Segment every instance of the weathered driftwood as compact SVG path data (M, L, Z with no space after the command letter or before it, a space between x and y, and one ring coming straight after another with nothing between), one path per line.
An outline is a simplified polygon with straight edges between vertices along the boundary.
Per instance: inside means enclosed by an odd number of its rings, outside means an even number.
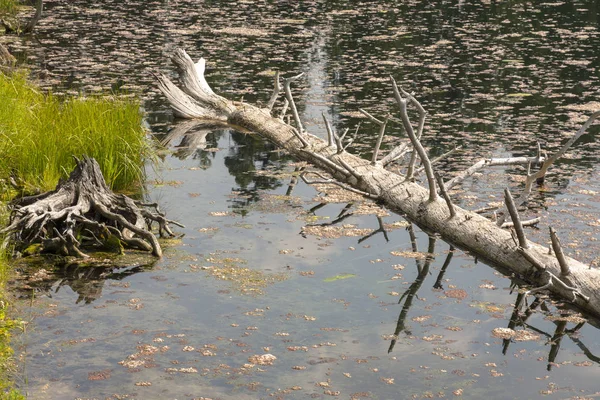
M347 146L327 123L329 141L325 141L305 131L294 112L295 127L272 115L273 102L267 110L244 103L230 101L214 93L208 85L203 75L205 62L202 58L196 65L184 50L177 50L172 59L179 72L181 90L164 75L158 76L159 88L169 100L177 115L187 118L196 118L224 122L234 127L259 134L287 151L296 158L306 161L328 173L332 178L321 177L320 183L329 182L378 200L392 210L403 214L426 231L437 233L449 242L492 264L504 268L533 285L540 287L600 317L600 271L566 256L569 273L565 274L556 257L548 248L526 240L519 219L513 219L513 224L519 231L519 238L514 234L515 230L508 231L474 212L468 211L454 205L452 214L448 206L449 196L445 200L438 196L438 185L426 151L420 143L419 135L423 128L425 112L413 96L398 88L392 78L392 86L405 130L424 167L427 178L427 189L404 176L384 168L391 158L364 160L345 151ZM410 103L419 109L420 119L416 133L405 110ZM284 108L293 103L289 86L292 79L286 79L286 101ZM541 156L524 160L528 163L539 162ZM373 117L369 119L383 127L385 123ZM393 149L390 154L395 156L405 149ZM593 114L586 126L599 116L598 112ZM280 91L277 82L274 97Z
M38 195L19 198L13 202L9 225L0 232L7 234L4 246L11 242L16 252L23 254L43 252L80 257L89 257L83 251L94 248L113 251L121 251L123 247L149 251L156 256L161 256L162 250L157 238L150 230L154 221L158 224L160 235L174 236L168 223L179 224L166 219L155 204L143 204L121 194L114 194L107 185L97 162L92 158L77 159L77 164L67 180L60 182L54 190Z

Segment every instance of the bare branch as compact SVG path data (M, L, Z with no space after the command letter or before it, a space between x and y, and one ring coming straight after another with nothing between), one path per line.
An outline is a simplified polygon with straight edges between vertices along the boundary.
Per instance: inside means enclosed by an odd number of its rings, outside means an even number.
M517 250L520 254L530 262L534 267L540 271L544 271L548 268L540 261L527 249L518 246Z
M400 108L400 112L404 126L414 148L417 152L425 168L429 189L429 201L432 202L436 201L438 197L436 187L435 177L434 176L430 161L425 150L414 132L407 113L407 100L402 98L395 80L390 76L392 82L394 94L397 102ZM423 108L419 104L412 96L408 98L418 105L419 110ZM424 122L424 114L421 114L420 127Z
M524 221L521 221L521 224L523 227L528 226L532 226L536 225L541 222L541 217L537 217L532 219ZM501 225L502 226L500 227L505 229L514 227L514 223L512 222L506 222Z
M301 73L297 75L289 78L284 78L284 86L286 97L289 103L295 121L297 126L297 128L300 134L304 133L304 130L292 95L290 86L291 82L300 78L305 74Z
M328 146L331 147L333 146L334 142L334 134L331 126L325 114L326 113L322 113L323 120L324 120L328 137Z
M426 114L426 112L420 103L410 94L400 88L402 95L409 99L407 100L415 104L419 113L419 123L416 136L419 141L422 135ZM407 180L412 180L414 176L414 169L416 161L417 153L413 152L410 159L409 164L407 168L406 177ZM423 168L425 168L425 163L423 163Z
M551 227L549 227L551 241L553 250L556 257L559 263L561 270L561 276L568 276L570 273L570 268L567 262L561 246L560 241L555 230Z
M529 247L518 213L516 206L515 206L513 197L508 188L505 188L504 192L505 196L505 201L507 208L509 212L518 238L519 246L525 249Z
M361 177L354 168L347 163L341 158L337 158L338 162L353 176L359 181L361 180Z
M281 72L277 71L274 80L274 87L273 92L269 101L267 105L267 109L271 112L281 89L280 80L280 73Z
M530 163L534 163L538 161L538 157L513 157L509 158L496 158L482 159L450 180L446 184L446 189L449 190L462 183L465 179L469 177L486 166L494 166L517 165L527 165Z
M537 292L548 289L553 285L552 279L551 275L547 283L544 285L540 287L529 290L525 292L526 295L530 295Z
M385 167L386 166L401 157L409 151L408 149L409 147L409 143L405 142L392 149L382 160L379 161L381 165Z
M376 164L380 148L388 121L390 116L386 116L384 121L379 120L373 116L363 109L358 110L364 115L372 122L380 126L378 137L374 148L371 162L372 166Z
M349 128L346 128L344 132L341 136L338 136L334 131L334 137L338 154L342 153L343 152L345 148L343 145L343 140L347 134L349 130Z
M297 129L294 127L292 127L292 130L294 134L301 142L304 148L308 147L309 145L305 138L303 137L301 133L299 133Z
M350 175L345 169L337 165L337 164L323 156L317 153L309 151L304 149L299 150L308 154L335 171L342 174L347 177L351 176Z
M548 169L554 162L564 155L569 148L583 135L585 134L587 129L596 119L600 117L600 110L591 115L574 136L569 139L557 152L550 157L545 160L542 165L539 171L534 174L531 178L538 181L543 180Z
M287 110L289 106L289 102L287 98L284 101L284 103L280 112L280 114L279 119L283 120L284 117L287 112Z
M543 183L547 171L554 162L564 155L569 148L583 135L584 135L587 129L594 121L600 117L600 110L591 115L574 136L569 139L557 152L550 157L546 157L543 161L542 165L538 171L534 174L530 174L528 171L525 183L525 187L523 191L516 201L517 207L518 207L527 202L530 193L534 182L539 184ZM504 223L506 216L502 216L497 222L498 226L500 226ZM541 153L540 147L538 145L538 157L535 159L541 159L540 153Z
M337 186L343 188L343 189L360 195L374 200L378 200L378 196L374 195L370 193L359 190L352 187L339 182L333 179L329 179L322 176L322 175L312 171L308 171L310 172L305 172L300 175L301 179L308 185L319 184L328 184ZM323 179L317 180L308 180L305 176L309 174L313 174L318 176Z
M462 146L459 146L431 160L432 165L437 163L442 160L450 156L456 152L462 149ZM424 170L424 167L421 167L416 170L414 174L416 175L420 173Z
M456 214L453 203L452 202L445 188L445 186L442 177L436 172L435 171L435 176L437 180L439 189L448 207L450 215L450 218L453 218Z

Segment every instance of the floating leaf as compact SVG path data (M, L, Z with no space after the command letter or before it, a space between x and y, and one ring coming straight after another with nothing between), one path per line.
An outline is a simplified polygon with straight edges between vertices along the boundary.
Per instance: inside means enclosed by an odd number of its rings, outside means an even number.
M340 274L330 277L324 279L323 281L326 282L332 282L340 280L352 278L357 276L354 274L348 273L344 273L346 274Z

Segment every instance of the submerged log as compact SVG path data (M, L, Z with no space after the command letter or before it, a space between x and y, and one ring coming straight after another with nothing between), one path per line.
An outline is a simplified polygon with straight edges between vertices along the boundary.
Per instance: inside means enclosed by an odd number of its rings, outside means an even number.
M24 254L39 253L51 253L68 256L89 257L83 252L87 249L109 250L121 252L123 248L129 248L150 251L154 255L160 257L162 252L158 239L151 230L152 224L156 221L161 236L173 236L169 223L180 225L173 221L167 220L156 204L144 204L136 201L125 195L113 193L107 185L97 162L93 158L83 157L77 164L67 180L60 182L54 190L39 195L23 197L13 201L9 225L0 232L7 234L4 245L12 244L16 253Z
M332 177L313 182L334 184L379 201L393 211L404 215L426 231L438 234L445 240L489 263L504 269L537 287L527 293L545 290L595 315L600 317L600 271L571 258L563 257L570 268L568 275L563 273L558 258L545 247L526 240L519 218L513 218L513 225L519 233L518 241L514 230L508 231L482 216L451 204L450 198L441 190L443 198L438 195L438 184L426 151L419 141L425 118L425 111L414 97L405 92L391 79L393 91L400 110L403 125L425 169L428 187L423 187L404 175L384 169L389 158L365 160L347 152L342 135L338 136L327 123L328 142L305 131L297 114L293 113L296 126L283 122L283 118L271 116L273 105L269 101L269 108L263 109L244 103L230 101L214 93L203 76L205 63L203 58L196 65L184 50L177 50L172 59L179 72L181 90L164 75L158 76L158 84L178 116L226 123L233 127L258 134L287 151L297 159L306 161L328 173ZM420 119L415 133L406 110L410 104L418 108ZM289 86L294 78L285 80L286 97L283 109L295 108ZM539 156L534 159L523 159L528 164L544 162ZM280 86L277 78L272 98L278 95ZM598 112L591 116L585 127L600 116ZM379 120L381 128L378 136L384 135L385 123ZM405 149L393 149L390 154L400 154ZM412 160L409 170L415 166ZM491 161L480 164L495 164Z

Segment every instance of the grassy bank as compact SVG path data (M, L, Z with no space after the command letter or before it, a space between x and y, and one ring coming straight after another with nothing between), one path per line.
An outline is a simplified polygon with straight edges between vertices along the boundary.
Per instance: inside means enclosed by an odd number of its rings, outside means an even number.
M54 95L42 93L29 83L24 73L19 73L10 77L0 74L0 165L0 179L14 176L24 185L26 190L38 188L44 191L54 188L60 178L66 177L76 164L71 156L89 155L97 160L110 187L123 190L142 181L144 158L147 154L147 144L142 128L138 102L133 100L102 97L57 99Z
M15 14L17 10L18 1L14 0L0 0L0 16L2 16L6 15L11 16Z
M45 191L53 189L61 178L67 177L75 165L73 156L89 155L97 160L110 187L116 190L134 191L144 179L144 162L149 150L143 129L139 103L135 100L111 97L73 98L59 99L51 94L44 94L28 81L26 73L20 72L8 76L0 72L0 227L7 226L5 205L16 193L9 183L11 176L26 192ZM12 350L10 346L10 334L12 329L20 324L6 315L11 299L6 289L6 282L11 273L10 264L6 252L0 249L0 399L25 399L13 389L8 378L12 365Z
M14 370L13 351L11 344L11 335L12 331L20 326L19 321L14 319L10 316L10 296L7 292L6 284L11 272L8 255L6 251L0 251L0 399L5 400L20 400L25 399L13 386L10 375ZM8 213L3 202L0 200L0 226L5 226L8 219ZM0 235L0 242L3 238Z

